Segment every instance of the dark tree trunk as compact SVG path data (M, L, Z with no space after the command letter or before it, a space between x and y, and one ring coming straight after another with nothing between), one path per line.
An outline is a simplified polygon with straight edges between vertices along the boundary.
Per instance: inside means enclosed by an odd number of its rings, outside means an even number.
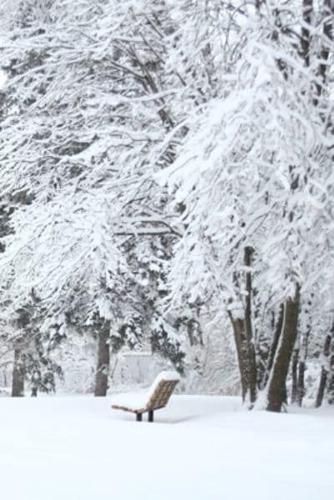
M332 337L330 346L329 361L328 385L327 393L328 395L328 402L330 405L334 405L334 336L332 331Z
M16 346L14 350L14 362L12 378L12 388L11 397L24 397L24 393L25 371L25 364L24 355L21 346Z
M323 367L322 366L321 372L318 390L316 398L315 407L318 408L322 405L326 387L327 384L328 370Z
M311 332L311 325L308 324L307 331L302 340L300 356L300 359L298 367L297 391L297 402L298 406L302 407L304 397L306 392L305 385L305 377L307 357L308 357L309 340Z
M265 387L268 382L270 373L271 373L279 341L282 330L284 314L284 305L282 304L279 309L278 319L275 328L273 340L271 346L266 369L263 386Z
M105 321L98 335L98 344L97 363L97 367L95 383L95 396L106 396L108 388L108 384L110 361L110 346L109 342L110 336L110 321Z
M334 333L334 325L333 325L330 333L326 336L324 346L323 355L324 361L322 366L318 390L315 404L316 408L321 407L324 397L327 384L329 368L329 362L330 348L332 340Z
M299 353L299 349L295 349L294 352L292 360L292 382L291 399L291 403L294 404L297 402L298 396L298 369Z
M293 351L297 336L297 330L299 307L300 298L299 295L299 287L297 286L294 298L288 299L285 304L283 326L280 341L278 347L269 381L267 411L280 412L287 400L286 387L286 380Z
M305 394L305 378L306 364L305 360L301 360L298 367L298 371L297 390L297 405L301 407L303 403L303 401Z
M245 311L245 329L248 354L247 352L248 364L248 379L250 395L250 402L253 403L256 401L257 393L257 375L256 358L252 325L252 296L253 292L252 287L252 279L251 272L250 270L246 272L246 289L247 293ZM246 247L244 254L244 262L246 267L251 268L252 262L252 258L254 251L252 247Z
M229 315L232 325L237 353L242 391L242 398L244 402L248 396L251 404L255 402L257 394L257 376L256 357L255 350L252 327L252 311L251 307L252 299L252 285L251 272L250 269L246 271L245 281L245 285L247 293L244 312L244 318L234 318L230 311ZM244 251L244 264L249 268L251 268L253 251L252 247L246 247Z
M234 337L235 344L237 353L238 364L240 377L242 394L242 399L244 403L248 391L247 370L245 365L246 363L244 350L243 348L245 341L244 321L239 318L233 318L232 313L229 314L232 325Z
M308 316L309 320L306 326L306 333L302 336L299 347L298 352L298 360L296 366L293 365L294 380L296 383L295 392L292 396L292 402L297 403L301 408L306 391L305 388L305 380L306 364L308 356L309 340L310 339L312 324L311 326L312 304L312 300L310 300L305 310L305 314Z
M261 391L265 388L266 384L267 371L267 367L270 350L270 346L268 336L268 331L264 332L259 332L256 340L256 360L257 382L257 388Z

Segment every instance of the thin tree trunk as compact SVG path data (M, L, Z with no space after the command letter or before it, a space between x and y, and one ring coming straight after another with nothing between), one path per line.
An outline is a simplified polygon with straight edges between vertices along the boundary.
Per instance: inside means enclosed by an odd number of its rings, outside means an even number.
M299 307L300 297L299 286L297 285L294 298L291 298L286 301L284 309L284 318L282 331L280 340L269 381L267 411L280 412L287 400L286 383L289 367L293 351L297 336L297 330Z
M305 381L306 363L308 355L309 340L311 332L311 325L308 324L307 331L302 340L300 355L300 359L298 367L297 390L297 402L298 406L302 406L306 390L305 389Z
M229 315L231 321L234 337L237 354L238 363L240 378L242 394L242 398L243 402L245 402L248 390L247 372L246 365L245 367L246 362L243 348L245 341L244 323L243 319L238 318L234 318L230 312Z
M328 402L330 405L334 405L334 336L332 331L332 337L330 346L329 359L329 363L328 384L327 393L328 397Z
M323 367L322 366L321 372L318 390L316 398L315 407L318 408L322 405L326 387L327 384L328 370Z
M252 278L250 270L246 272L246 291L247 293L246 297L245 318L245 329L248 354L247 352L248 364L248 377L250 396L250 402L253 403L256 401L257 393L257 375L256 358L252 325L252 292L253 294L252 285ZM246 267L251 268L252 262L252 257L254 252L253 248L249 246L245 248L244 255L244 262Z
M12 386L11 397L24 397L25 368L24 355L22 349L19 345L16 345L14 352L14 363L12 377Z
M306 391L305 388L305 381L306 363L308 355L309 340L310 338L312 325L311 323L312 299L310 299L306 305L304 314L309 318L308 322L306 326L306 331L304 335L302 335L299 344L298 349L295 349L295 356L293 356L292 369L292 379L293 381L292 386L291 403L297 403L301 408Z
M330 333L326 336L324 345L323 356L323 361L320 378L318 390L315 405L316 408L321 407L324 397L327 383L329 367L329 360L330 348L332 340L334 333L334 325L333 325Z
M305 360L301 360L298 367L298 371L297 390L297 405L301 407L303 403L303 401L305 394L305 378L306 364Z
M245 286L247 293L244 314L244 318L234 318L231 312L228 313L232 324L233 331L237 354L241 385L243 403L247 399L248 395L251 405L255 402L257 394L257 377L256 358L252 327L252 310L251 306L252 300L252 285L251 272L250 269L246 271L245 280ZM246 247L244 251L244 264L249 268L251 268L253 251L252 247ZM236 277L234 282L238 283Z
M285 305L281 304L279 310L278 318L275 329L274 334L273 340L271 346L266 369L263 386L265 387L267 385L269 378L273 365L282 330L284 315L284 306Z
M299 353L299 349L295 349L294 352L292 360L292 382L291 399L291 403L294 404L297 402L298 396L298 369Z
M109 342L110 336L110 321L105 321L98 335L98 344L97 363L97 367L95 383L95 396L106 396L108 388L108 384L110 361L110 346Z

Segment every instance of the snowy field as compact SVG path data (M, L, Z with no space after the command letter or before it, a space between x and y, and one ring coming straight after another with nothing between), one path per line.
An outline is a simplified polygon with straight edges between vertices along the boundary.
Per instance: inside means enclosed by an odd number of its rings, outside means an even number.
M241 409L238 399L218 397L174 396L167 409L156 412L156 423L135 422L132 415L110 410L110 399L94 399L90 397L47 397L35 399L0 398L0 472L1 500L253 500L334 500L334 411L329 409L318 411L313 410L279 415L262 412L248 412Z

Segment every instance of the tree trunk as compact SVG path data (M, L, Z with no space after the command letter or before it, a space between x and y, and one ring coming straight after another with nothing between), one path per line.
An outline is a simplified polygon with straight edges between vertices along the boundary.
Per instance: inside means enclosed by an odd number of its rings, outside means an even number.
M24 397L24 393L25 371L25 366L24 355L21 347L17 345L14 350L14 362L12 378L12 388L11 397Z
M294 404L297 402L298 396L298 369L299 353L299 349L295 349L294 352L292 362L292 384L291 399L291 403Z
M269 378L273 365L282 330L284 314L284 306L285 305L281 304L279 310L278 319L275 328L273 340L271 346L267 365L263 383L263 388L267 385Z
M301 407L303 403L303 401L305 394L305 378L306 364L305 360L301 360L298 367L298 371L297 390L297 405Z
M250 270L246 272L246 292L247 290L245 313L245 329L248 354L247 352L248 364L248 379L250 395L250 402L253 403L256 401L257 393L257 375L256 358L252 325L252 292L253 294L252 285L252 279L251 272ZM252 262L252 258L254 251L252 247L246 247L244 254L244 262L246 267L251 268Z
M328 383L328 387L327 391L328 397L328 402L330 405L334 405L334 338L333 333L332 331L332 336L330 348L329 359L329 366Z
M329 369L329 362L330 348L332 340L334 333L334 325L333 325L330 333L326 336L324 345L323 356L323 362L321 370L320 380L315 404L316 408L320 407L322 404L326 389Z
M323 367L322 366L321 372L319 385L317 394L316 398L315 407L318 408L322 405L323 400L327 383L328 371L328 370Z
M256 358L252 327L252 311L251 307L252 299L252 287L251 270L246 270L245 283L245 287L247 292L244 311L244 318L234 318L230 311L229 315L232 325L237 353L240 376L242 391L242 397L244 403L248 396L251 404L255 402L257 394L257 375ZM244 251L244 263L250 269L253 251L252 247L246 247ZM234 282L238 283L236 277Z
M234 318L230 312L229 315L232 325L234 337L235 344L237 353L238 362L240 378L241 383L242 397L243 402L245 402L248 390L247 371L246 367L246 363L244 349L244 340L245 336L244 325L244 321L239 318Z
M98 335L98 346L97 363L97 367L95 383L95 389L94 396L106 396L108 388L108 381L110 362L110 346L109 342L110 336L110 321L105 321Z
M297 336L297 330L299 307L300 297L299 286L297 286L295 296L287 300L285 304L283 326L280 340L269 381L267 411L280 412L284 403L287 401L286 382L290 363Z
M306 362L308 354L308 349L309 339L311 332L311 325L308 325L306 334L302 337L299 348L295 350L292 362L292 382L291 403L296 404L301 407L302 405L305 394L305 382ZM305 311L308 313L310 311Z

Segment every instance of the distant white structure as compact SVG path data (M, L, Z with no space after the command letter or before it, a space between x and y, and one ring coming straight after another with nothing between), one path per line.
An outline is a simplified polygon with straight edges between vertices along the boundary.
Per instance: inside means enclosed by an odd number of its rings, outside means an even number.
M121 390L125 388L140 385L147 386L151 384L153 378L161 371L169 367L169 363L164 360L157 355L153 355L151 351L122 351L115 356L111 368L111 377L113 382L113 386Z
M0 70L0 90L5 86L8 79L8 77L7 73L2 70Z

